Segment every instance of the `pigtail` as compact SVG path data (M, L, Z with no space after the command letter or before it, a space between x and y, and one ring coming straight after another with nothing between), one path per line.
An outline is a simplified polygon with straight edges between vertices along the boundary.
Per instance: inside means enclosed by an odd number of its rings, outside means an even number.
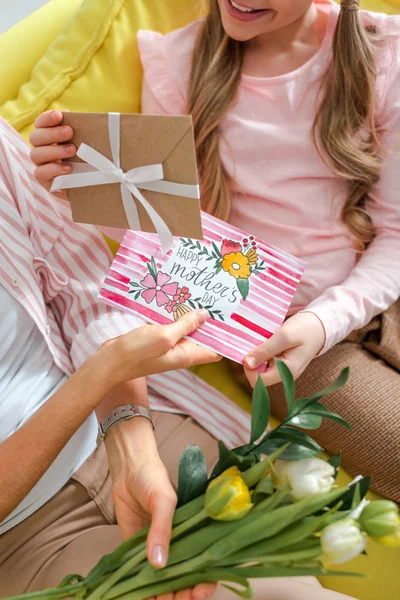
M359 8L359 0L342 0L340 13L333 42L333 60L324 82L324 98L320 106L314 126L314 139L318 147L326 153L336 174L349 182L349 192L342 216L344 221L358 242L361 250L373 239L372 225L364 208L364 199L373 185L380 179L381 159L379 153L379 143L375 121L375 81L376 77L373 47L373 32L364 28L361 22Z
M243 52L242 44L228 37L222 26L217 0L211 0L210 12L203 24L194 50L188 97L188 112L193 118L197 157L201 181L202 207L205 211L223 220L228 220L231 206L231 188L228 176L222 164L219 149L219 126L233 103L238 89L241 73Z

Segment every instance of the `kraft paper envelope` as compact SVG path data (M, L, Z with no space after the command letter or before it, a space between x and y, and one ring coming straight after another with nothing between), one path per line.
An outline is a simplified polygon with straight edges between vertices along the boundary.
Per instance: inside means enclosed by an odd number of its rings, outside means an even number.
M134 168L161 163L163 167L165 181L194 186L198 186L198 182L192 120L190 116L154 116L131 114L120 114L120 167L126 172ZM71 205L73 217L76 222L91 224L106 227L130 229L122 201L120 184L103 184L67 190L68 199ZM166 223L173 236L188 237L199 239L203 238L201 222L200 201L197 199L140 189L140 183L138 189ZM74 131L74 136L71 141L79 148L82 143L87 144L102 154L108 159L112 160L107 113L78 113L65 112L62 125L70 125ZM136 201L142 231L152 233L156 231L152 221L140 202ZM78 156L65 162L86 164Z

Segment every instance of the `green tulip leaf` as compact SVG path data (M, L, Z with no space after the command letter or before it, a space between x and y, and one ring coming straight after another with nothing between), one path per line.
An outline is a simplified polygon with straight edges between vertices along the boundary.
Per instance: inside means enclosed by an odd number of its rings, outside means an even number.
M276 365L281 378L284 389L286 403L289 411L290 411L294 403L295 399L295 382L292 374L290 370L286 364L282 361L278 359L273 359Z
M340 508L340 512L345 511L352 510L355 502L358 504L363 500L368 492L371 484L371 476L366 476L361 479L357 484L351 485L349 489L341 499L342 503Z
M325 396L335 392L344 387L348 380L350 371L349 367L342 370L339 376L334 383L317 393L310 397L310 400L317 400Z
M350 424L338 414L330 412L326 407L315 399L302 398L295 402L288 414L288 423L295 426L307 429L318 429L321 425L322 419L326 419L334 421L342 425L351 430Z
M253 392L252 401L251 435L250 443L252 444L263 435L268 425L270 417L270 400L268 391L261 377L259 375Z
M179 464L178 489L177 493L178 497L178 505L182 505L187 503L203 493L206 487L208 478L207 467L203 453L199 447L194 445L191 445L184 450L181 456Z
M318 402L315 403L305 410L306 414L315 416L318 415L325 419L334 421L342 425L351 431L351 425L343 418L339 415L335 413L330 412L328 409Z
M245 455L240 453L244 447L241 447L236 450L229 450L222 441L218 441L219 451L219 459L212 472L211 479L213 479L221 474L227 469L233 466L237 466L240 471L244 471L258 462L259 462L259 457L253 454Z
M271 477L266 477L261 480L256 487L253 495L252 500L254 504L258 504L274 493L274 486L273 481Z
M288 424L305 429L314 430L318 429L322 423L322 417L318 415L313 413L303 412L286 422Z
M332 465L335 469L335 479L337 478L338 472L341 465L341 452L339 452L339 453L331 457L327 462Z
M303 432L288 426L283 426L278 429L268 434L257 448L251 452L269 455L288 442L291 442L289 447L284 451L280 457L281 460L295 461L307 458L312 458L317 456L324 450L314 440Z
M246 300L248 296L249 292L249 279L237 279L237 286L240 293L244 301L245 300Z

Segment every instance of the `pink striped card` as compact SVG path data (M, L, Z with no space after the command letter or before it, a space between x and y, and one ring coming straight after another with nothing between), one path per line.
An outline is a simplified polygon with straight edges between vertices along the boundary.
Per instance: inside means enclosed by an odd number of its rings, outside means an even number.
M283 323L306 266L305 262L209 215L202 213L204 241L175 238L174 248L166 255L162 255L157 235L127 231L101 290L99 299L106 303L142 317L148 322L167 325L192 309L207 308L211 317L206 324L190 336L196 342L224 356L242 364L248 352L273 335Z

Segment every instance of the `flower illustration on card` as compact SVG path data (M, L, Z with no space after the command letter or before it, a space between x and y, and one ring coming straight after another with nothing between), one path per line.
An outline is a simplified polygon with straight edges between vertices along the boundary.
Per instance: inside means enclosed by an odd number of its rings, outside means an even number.
M231 275L237 279L248 279L251 274L249 259L241 252L234 252L225 255L222 261L221 265L223 270Z
M144 299L147 304L151 304L155 299L157 306L161 307L169 304L174 296L176 296L178 289L178 282L171 282L171 276L158 270L154 258L152 258L150 262L147 263L148 274L139 282L130 282L130 284L133 289L129 291L129 294L135 294L135 300L138 300L140 296Z
M199 242L194 242L190 239L181 239L183 246L197 252L199 256L206 257L206 261L215 261L215 273L217 274L222 271L226 272L236 280L237 287L243 299L246 300L250 290L250 285L249 281L252 275L260 273L265 270L265 263L260 258L258 252L257 243L253 235L247 238L243 238L241 242L230 239L223 239L219 248L214 241L211 248L209 248Z
M242 249L241 245L239 242L235 242L231 240L225 239L224 239L221 247L221 251L220 252L222 257L229 254L234 253L240 252Z
M159 307L163 306L169 302L169 296L174 295L178 287L178 283L174 282L170 283L171 277L163 272L159 271L156 278L150 273L145 276L145 278L140 281L141 286L145 288L141 295L149 305L155 298L157 304Z

